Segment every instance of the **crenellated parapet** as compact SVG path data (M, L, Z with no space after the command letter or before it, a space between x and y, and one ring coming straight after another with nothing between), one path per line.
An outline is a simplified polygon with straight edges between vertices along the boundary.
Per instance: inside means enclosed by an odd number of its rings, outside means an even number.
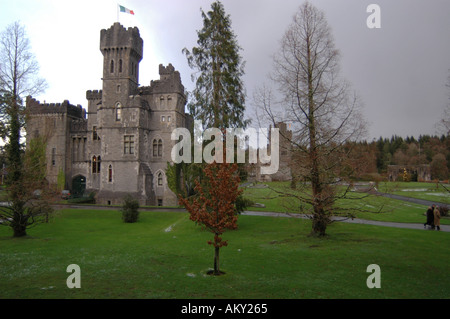
M28 96L26 100L26 107L31 115L58 114L66 114L73 117L80 118L85 118L85 111L80 104L76 106L71 104L68 100L65 100L61 103L42 103L35 99L30 96Z
M140 35L138 27L130 27L127 29L120 24L121 23L116 22L108 29L102 29L100 39L100 50L104 53L111 50L129 50L133 52L137 57L139 61L142 59L143 51L143 41Z
M179 71L176 71L172 64L170 64L166 67L161 64L160 63L159 68L160 80L151 81L150 89L149 91L156 94L171 93L178 93L184 95L184 87L181 81L181 77Z
M86 99L89 100L101 100L102 98L102 90L89 90L87 91L86 92Z

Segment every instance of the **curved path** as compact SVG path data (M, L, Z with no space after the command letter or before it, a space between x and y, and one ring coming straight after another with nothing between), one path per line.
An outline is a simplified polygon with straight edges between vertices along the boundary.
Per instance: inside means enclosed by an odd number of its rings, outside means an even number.
M435 204L438 206L449 206L449 204L447 203L443 203L435 201L431 201L404 196L392 194L377 192L374 194L381 196L393 199L405 201L421 205L428 206Z
M335 218L336 221L351 223L360 224L372 225L379 226L392 227L412 229L429 230L428 228L424 228L423 224L413 223L405 223L389 222L366 220L360 219L354 218L356 219L340 218ZM302 214L294 214L280 213L270 212L250 211L246 211L242 213L242 215L263 216L280 217L303 218L305 219L310 218L306 215ZM441 231L450 232L450 225L441 225L440 227Z
M379 226L392 227L425 230L423 224L419 223L402 223L390 222L376 221L359 219L337 218L336 216L335 220L337 221L350 223L372 225ZM252 216L284 217L287 218L299 218L308 219L308 216L304 214L294 214L273 212L257 211L244 211L241 215ZM58 208L92 209L120 209L120 207L112 206L84 205L59 205ZM183 208L151 208L141 207L140 210L164 212L182 212L186 213L186 210ZM450 225L441 225L440 227L442 232L450 232Z

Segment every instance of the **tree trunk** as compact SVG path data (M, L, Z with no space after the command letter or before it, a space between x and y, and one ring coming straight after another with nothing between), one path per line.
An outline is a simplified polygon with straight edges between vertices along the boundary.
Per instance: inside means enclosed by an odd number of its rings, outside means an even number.
M220 270L219 253L219 247L215 247L214 262L214 275L220 275Z
M317 212L315 211L313 216L312 229L312 235L322 237L326 235L326 229L328 224L328 220L325 216L323 209L322 210Z
M26 231L26 227L22 225L18 224L13 227L13 237L23 237L27 235Z
M308 116L309 120L308 125L309 138L310 144L309 157L311 165L311 170L310 177L311 177L313 208L314 210L312 231L314 235L324 236L326 231L327 223L325 219L322 198L323 189L320 174L319 152L317 147L316 114L315 115L316 108L313 78L314 78L313 69L314 69L312 59L312 52L310 40L310 34L307 34L306 41L307 64L308 102Z
M26 228L26 223L23 222L22 217L23 219L23 214L17 213L15 213L13 218L13 222L12 226L13 230L13 237L23 237L27 235L26 231L27 227Z

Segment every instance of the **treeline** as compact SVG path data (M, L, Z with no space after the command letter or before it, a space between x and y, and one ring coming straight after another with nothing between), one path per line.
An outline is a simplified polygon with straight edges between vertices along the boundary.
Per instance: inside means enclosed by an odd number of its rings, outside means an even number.
M414 137L406 137L406 139L399 136L393 136L390 138L380 138L369 143L368 141L361 142L356 145L357 152L362 159L366 162L364 166L364 174L370 174L377 173L382 175L386 173L389 165L419 165L426 164L431 166L431 179L446 180L449 178L450 164L450 136L440 136L420 135L418 139Z

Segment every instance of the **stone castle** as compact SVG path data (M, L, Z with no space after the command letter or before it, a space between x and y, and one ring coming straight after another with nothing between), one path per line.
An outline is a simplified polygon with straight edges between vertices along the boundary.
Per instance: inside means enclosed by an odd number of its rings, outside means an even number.
M159 65L160 80L152 81L149 86L139 86L139 65L143 55L143 42L137 27L125 29L120 23L114 23L109 29L100 31L100 50L103 55L103 90L90 90L85 93L88 103L87 111L80 106L71 105L67 100L60 104L41 103L31 97L27 98L26 104L29 114L27 125L27 139L42 136L47 140L47 181L52 184L57 184L59 176L64 175L65 187L75 194L95 192L97 203L104 204L120 204L124 195L129 194L138 199L141 205L177 205L177 197L168 187L165 172L168 164L171 160L171 150L175 142L170 139L172 130L177 127L190 127L192 120L185 112L186 97L179 73L171 64L167 66Z

